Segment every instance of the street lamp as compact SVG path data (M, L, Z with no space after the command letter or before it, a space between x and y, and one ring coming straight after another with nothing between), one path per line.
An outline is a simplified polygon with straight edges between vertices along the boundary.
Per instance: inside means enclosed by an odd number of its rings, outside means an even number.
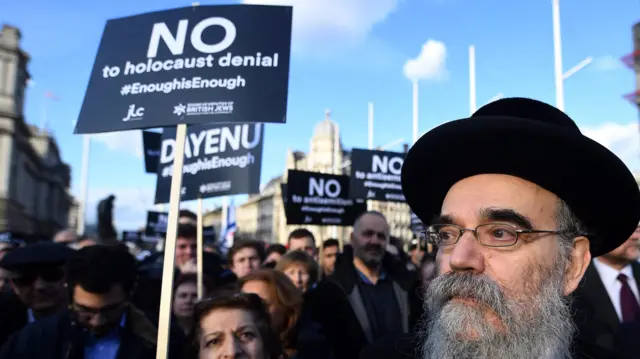
M559 4L560 0L552 0L553 31L554 49L554 69L555 77L556 99L556 107L562 111L565 109L564 96L564 81L588 65L592 62L592 58L588 57L572 68L563 73L561 36L560 25L560 8Z

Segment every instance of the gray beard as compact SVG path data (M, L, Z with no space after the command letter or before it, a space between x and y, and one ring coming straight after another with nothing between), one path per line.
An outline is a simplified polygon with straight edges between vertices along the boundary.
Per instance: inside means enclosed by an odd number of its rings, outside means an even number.
M433 281L427 290L425 304L426 313L431 315L423 321L423 332L422 359L560 359L571 358L571 345L575 329L572 322L569 298L563 296L564 270L566 261L560 260L553 269L537 267L522 278L523 281L536 282L525 287L526 296L520 295L521 300L507 299L500 287L494 281L483 275L466 273L460 274L447 274L440 276ZM484 307L490 307L505 327L500 330L486 320ZM478 307L461 303L449 301L451 297L474 299L481 303ZM475 338L464 338L461 334L473 332Z

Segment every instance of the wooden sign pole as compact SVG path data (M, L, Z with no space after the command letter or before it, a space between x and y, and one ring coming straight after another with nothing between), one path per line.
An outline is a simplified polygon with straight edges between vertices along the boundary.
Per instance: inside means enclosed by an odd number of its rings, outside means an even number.
M164 256L160 306L158 330L156 359L168 359L168 354L171 319L171 311L174 273L175 267L175 254L178 220L180 206L185 145L187 130L187 124L177 124L175 153L170 191L170 197L167 230L164 248Z
M204 294L203 291L203 254L204 250L203 245L203 201L200 196L197 201L198 201L197 210L197 292L198 300L202 299Z

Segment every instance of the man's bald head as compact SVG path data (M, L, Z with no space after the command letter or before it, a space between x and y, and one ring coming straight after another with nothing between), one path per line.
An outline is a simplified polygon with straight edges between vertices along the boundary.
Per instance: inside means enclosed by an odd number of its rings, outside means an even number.
M78 235L74 230L70 229L64 229L66 230L59 231L54 237L54 242L57 243L61 243L68 244L76 242L78 239Z

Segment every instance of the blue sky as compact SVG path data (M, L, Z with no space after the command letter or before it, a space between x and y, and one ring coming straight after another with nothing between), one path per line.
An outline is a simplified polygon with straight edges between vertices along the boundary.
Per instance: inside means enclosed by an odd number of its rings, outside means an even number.
M411 82L403 75L403 66L409 60L417 57L423 45L430 39L445 45L445 57L431 58L426 72L433 75L420 83L420 133L441 123L466 116L469 112L468 45L476 46L477 99L479 107L499 92L509 96L527 96L554 104L553 54L551 1L473 0L252 0L248 3L294 4L293 56L291 68L287 125L266 125L262 183L283 172L287 148L307 150L314 125L323 119L324 108L331 108L334 120L339 123L344 144L348 147L367 147L367 101L375 104L374 142L379 146L402 137L408 141L412 138ZM88 2L69 0L54 3L42 0L3 3L0 22L20 27L23 35L22 47L32 56L29 68L35 84L28 90L26 106L27 121L37 125L42 124L46 91L52 91L61 100L48 103L47 121L58 141L63 157L73 168L73 194L79 193L82 138L71 133L78 114L106 19L189 5L176 0ZM591 55L595 61L565 82L566 109L588 135L614 150L634 171L640 170L639 153L638 110L621 96L635 89L634 73L617 60L632 50L631 27L637 19L637 2L629 0L561 0L561 12L564 66L566 70ZM137 132L103 134L93 140L89 181L90 195L89 221L93 220L96 200L111 193L117 194L116 223L119 229L131 229L143 224L146 210L150 208L155 188L155 176L145 174L140 152L142 136ZM204 209L214 206L217 200L207 200ZM200 1L204 5L222 2Z

